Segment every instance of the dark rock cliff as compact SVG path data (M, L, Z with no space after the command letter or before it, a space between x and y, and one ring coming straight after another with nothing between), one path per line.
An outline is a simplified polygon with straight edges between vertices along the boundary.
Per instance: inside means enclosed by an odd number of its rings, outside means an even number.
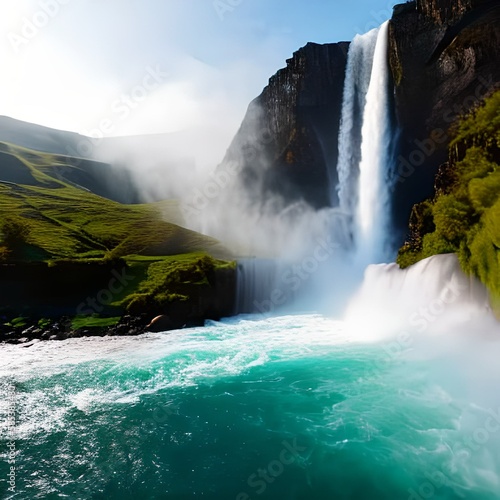
M303 199L314 207L319 208L329 205L328 177L330 167L334 169L337 161L337 143L348 43L318 45L309 43L287 60L287 66L272 77L261 95L251 103L245 118L226 155L225 162L232 161L241 164L243 179L246 187L262 200L275 193L282 195L287 203Z
M446 161L450 127L458 118L476 106L499 86L500 80L499 50L500 46L500 4L495 0L416 0L396 7L390 28L390 63L395 83L395 100L398 123L401 130L400 150L397 160L397 181L394 194L395 222L400 230L404 232L412 205L432 195L434 179L440 165Z
M416 10L425 16L433 19L435 23L445 24L454 22L463 16L467 12L481 5L488 3L488 0L416 0Z

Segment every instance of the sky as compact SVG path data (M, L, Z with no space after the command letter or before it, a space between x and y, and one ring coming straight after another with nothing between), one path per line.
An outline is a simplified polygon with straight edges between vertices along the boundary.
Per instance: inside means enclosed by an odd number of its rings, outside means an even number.
M284 66L293 52L308 42L327 43L348 40L377 26L390 17L396 1L382 0L202 0L3 0L0 21L0 60L2 64L0 83L0 114L35 123L97 137L182 131L191 127L212 128L218 131L217 140L229 142L242 120L249 102L259 94L276 71Z

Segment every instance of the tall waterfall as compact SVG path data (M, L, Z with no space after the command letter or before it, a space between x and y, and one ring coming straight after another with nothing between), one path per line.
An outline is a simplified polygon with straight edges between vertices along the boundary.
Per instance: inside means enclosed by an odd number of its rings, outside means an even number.
M339 181L339 185L331 187L338 190L340 208L344 213L352 215L357 203L358 194L356 187L359 175L359 166L361 159L361 145L362 139L361 132L363 121L363 111L366 105L366 98L371 78L373 59L379 29L375 29L364 35L357 35L351 43L348 56L345 79L339 136L339 152L337 168ZM334 196L332 192L332 201Z
M337 167L339 182L338 189L341 211L351 217L355 252L359 263L363 265L382 261L387 258L388 242L387 234L389 222L389 205L392 133L391 120L391 95L389 82L388 51L388 21L379 28L354 38L349 51L344 90L339 141L339 158Z
M237 277L238 285L235 308L237 313L266 312L286 303L290 297L299 298L308 294L319 297L326 291L336 293L341 286L343 297L351 286L361 278L361 273L367 265L384 261L392 257L387 253L388 241L392 133L391 118L392 105L388 61L388 21L379 28L354 38L349 50L344 87L339 136L339 158L336 166L339 184L330 186L331 201L337 198L334 190L338 191L339 207L332 208L327 215L324 230L332 241L329 245L328 264L316 259L314 228L325 214L317 211L315 220L309 220L299 239L310 244L288 264L297 277L290 278L286 271L281 272L280 262L272 263L265 259L244 259L239 261ZM350 257L354 255L354 266L345 266L346 253L341 250L346 250ZM300 283L296 288L297 278Z

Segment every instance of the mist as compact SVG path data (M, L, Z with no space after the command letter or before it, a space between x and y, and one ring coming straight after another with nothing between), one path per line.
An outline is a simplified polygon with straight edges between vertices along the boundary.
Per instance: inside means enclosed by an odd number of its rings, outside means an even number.
M456 255L448 254L428 258L403 271L396 264L368 266L364 280L350 300L343 317L347 334L354 343L370 343L380 346L382 354L377 361L367 367L367 376L372 377L391 371L395 377L403 377L413 365L417 367L413 382L414 392L408 391L405 395L415 400L419 408L438 408L443 404L453 416L451 427L436 427L432 454L442 452L450 456L448 468L438 469L442 477L460 477L461 487L472 488L484 483L497 492L500 483L498 458L500 411L500 397L496 381L500 376L500 325L491 308L488 291L476 278L463 274Z
M262 131L259 120L261 111L254 101L248 108L246 114L241 115L228 99L209 90L196 95L187 90L183 100L189 101L193 120L186 127L169 133L96 139L92 152L94 158L111 164L116 172L128 171L142 203L175 199L182 215L182 225L218 239L238 256L295 259L308 252L311 241L325 235L330 218L325 211L317 211L301 199L291 204L280 195L265 190L264 177L270 163L265 146L272 138L272 131ZM161 88L150 104L141 108L139 119L149 121L148 112L155 113L154 99L164 99ZM245 116L244 128L233 141L239 126ZM228 79L227 75L219 74L217 79Z

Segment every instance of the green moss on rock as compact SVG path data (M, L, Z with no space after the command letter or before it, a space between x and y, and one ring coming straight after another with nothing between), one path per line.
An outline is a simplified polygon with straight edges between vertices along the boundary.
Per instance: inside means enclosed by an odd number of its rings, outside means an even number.
M453 252L457 254L463 270L467 273L477 276L489 289L494 303L500 303L500 167L499 162L500 140L500 90L486 101L484 106L478 109L460 122L456 128L455 135L450 147L450 158L453 168L447 167L449 183L446 190L439 191L432 200L427 200L414 207L410 223L411 237L399 251L398 262L401 267L406 267L420 260L436 254Z

